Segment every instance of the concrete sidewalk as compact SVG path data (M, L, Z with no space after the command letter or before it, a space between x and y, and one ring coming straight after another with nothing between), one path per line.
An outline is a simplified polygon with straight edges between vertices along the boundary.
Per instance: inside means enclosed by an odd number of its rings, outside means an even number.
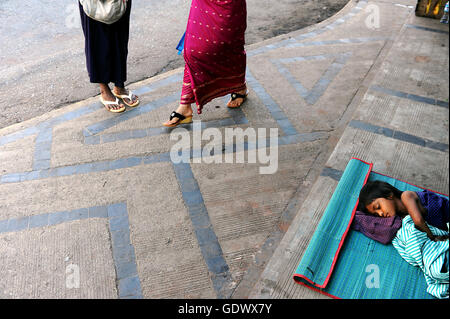
M449 195L449 104L448 100L449 90L448 71L449 67L448 36L448 26L440 24L438 20L417 17L412 13L405 19L399 19L402 25L387 45L389 49L382 53L377 62L382 62L380 67L375 67L362 84L354 100L356 108L330 157L325 164L319 177L312 187L309 194L296 211L294 220L250 294L250 298L281 298L285 299L308 298L329 298L316 292L294 282L293 275L350 158L355 157L374 164L374 171ZM382 9L381 14L387 15L387 7Z
M219 164L195 163L196 149L191 164L173 164L169 153L175 142L169 139L170 130L160 126L177 106L182 80L182 68L130 86L141 97L142 105L117 116L106 112L95 97L0 131L0 298L319 298L323 297L292 282L292 275L348 160L353 156L375 163L374 170L448 194L448 28L437 21L414 17L412 0L366 2L352 0L341 12L320 24L248 47L248 73L249 99L240 110L228 110L225 97L205 106L203 115L194 118L202 121L203 128L218 128L223 133L226 128L279 128L278 171L271 175L260 175L258 164Z

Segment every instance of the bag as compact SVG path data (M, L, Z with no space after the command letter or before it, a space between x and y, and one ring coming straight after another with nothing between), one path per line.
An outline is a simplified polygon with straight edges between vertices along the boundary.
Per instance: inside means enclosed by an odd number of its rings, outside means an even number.
M178 55L181 55L184 48L185 36L186 33L184 33L178 44L176 48L178 51Z
M117 21L122 17L126 10L127 6L127 0L79 0L81 4L86 15L95 20L107 24L111 24Z

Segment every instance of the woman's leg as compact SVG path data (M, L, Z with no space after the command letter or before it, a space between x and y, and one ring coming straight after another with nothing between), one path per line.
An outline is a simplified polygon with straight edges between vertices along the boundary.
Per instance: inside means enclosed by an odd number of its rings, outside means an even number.
M112 102L116 101L116 98L111 91L108 84L102 83L99 84L100 88L101 96L103 100L108 102ZM105 107L106 107L110 110L118 110L123 108L125 106L121 103L119 102L116 104L106 104Z
M110 81L115 84L114 93L121 95L129 94L125 87L125 83L127 79L127 69L128 47L130 26L131 0L129 0L126 11L119 21L111 25L110 43L111 69L111 77ZM132 100L126 98L124 102L128 104L132 104L137 101L137 97L132 97Z
M184 73L182 92L181 95L180 103L176 111L177 113L181 114L186 117L192 116L193 112L192 109L191 104L195 103L195 97L191 86L191 82L189 72L186 67ZM180 120L176 117L164 123L167 127L169 125L174 124Z
M121 83L115 83L113 90L116 95L129 95L129 90L125 89L125 86L123 82ZM135 104L139 99L137 95L132 94L131 99L131 100L127 98L123 98L123 101L128 104Z
M233 100L230 100L227 105L228 107L233 108L238 107L244 102L244 98L239 97ZM240 91L234 92L241 95L247 95L247 88L244 89Z
M195 99L200 114L202 106L214 99L232 93L246 95L245 78L246 63L245 42L246 18L246 9L245 0L221 1L214 1L192 0L192 3L185 36L184 57L192 79L195 92ZM237 107L244 102L245 98L236 98L229 102L229 107ZM217 15L208 14L209 10Z
M129 1L127 11L119 21L110 25L106 25L90 18L85 14L81 5L79 5L81 22L85 40L86 65L91 83L99 83L101 95L104 101L112 102L117 100L107 83L115 82L114 94L124 95L129 93L124 86L126 79L129 30L129 21L131 6L131 1ZM110 104L104 105L110 110L122 109L125 106L121 103L118 104ZM130 104L137 103L138 97L133 95L130 100L125 98L124 102Z
M186 117L188 117L192 116L193 112L192 109L191 104L182 104L180 103L176 111L178 113ZM175 117L171 120L169 120L164 123L165 127L166 126L177 123L180 119L176 117Z

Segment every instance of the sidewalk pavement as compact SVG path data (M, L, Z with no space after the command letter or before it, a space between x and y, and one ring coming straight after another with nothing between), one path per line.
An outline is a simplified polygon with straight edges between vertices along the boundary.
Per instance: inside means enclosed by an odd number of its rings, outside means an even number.
M232 110L225 108L226 98L219 99L205 106L203 114L193 118L202 121L202 128L218 128L222 134L226 128L279 128L278 169L272 176L259 174L260 164L196 163L197 149L192 152L190 165L171 162L170 151L175 142L161 124L176 107L182 81L182 68L129 86L141 97L141 106L117 115L106 112L95 97L0 130L0 298L325 298L319 294L294 283L292 276L349 159L354 156L373 163L375 171L448 194L448 26L431 19L414 17L414 0L351 1L340 13L322 23L248 47L248 73L249 99L241 109Z

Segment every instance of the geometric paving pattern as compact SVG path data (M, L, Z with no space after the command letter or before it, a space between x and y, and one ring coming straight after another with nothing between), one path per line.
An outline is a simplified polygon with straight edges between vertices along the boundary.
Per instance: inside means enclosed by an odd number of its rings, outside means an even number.
M99 103L95 103L41 122L37 125L0 137L0 147L35 135L32 165L32 170L4 174L0 171L0 185L68 176L112 171L158 163L170 163L176 178L198 246L208 271L216 298L229 298L234 290L232 274L206 204L201 188L190 164L185 163L177 164L171 162L170 152L155 153L62 166L52 166L52 145L54 141L54 128L62 123L85 118L103 107ZM367 5L367 1L360 1L348 14L325 26L308 33L247 51L248 59L265 58L298 94L298 98L308 106L317 106L333 82L356 54L351 45L369 44L387 40L386 36L331 39L307 42L303 41L321 35L342 25L360 12ZM37 215L0 220L0 234L24 231L41 227L47 227L76 220L95 218L104 218L108 219L116 277L118 298L144 298L136 260L135 249L130 237L129 202L120 201L106 205L59 212L46 212ZM81 146L97 147L115 143L168 135L172 130L163 127L129 128L115 132L110 130L118 126L154 113L179 99L180 92L175 92L115 116L84 126L81 133ZM293 124L290 115L291 110L281 106L274 94L250 66L247 71L247 85L256 99L261 102L269 117L266 122L275 123L281 132L277 145L287 146L328 139L328 130L302 131L299 124ZM291 71L289 67L299 62L322 61L327 59L333 61L309 90ZM448 153L448 144L416 138L410 134L391 131L362 122L352 121L350 125L356 128L382 134ZM202 121L202 129L213 127L222 128L232 126L238 127L252 124L253 117L244 109L229 109L225 118ZM179 72L133 91L142 96L159 91L171 85L181 83L183 75ZM342 52L334 54L323 53L291 54L295 48L309 49L322 48L331 45L345 48ZM322 173L338 180L340 172L326 168ZM236 145L224 145L225 152L237 152ZM448 102L433 99L433 104L448 108ZM282 57L272 57L271 53L281 50L287 53ZM245 151L255 147L266 148L265 144L253 146L245 143ZM199 150L191 149L190 158L197 158ZM419 96L404 96L427 102ZM184 127L192 132L193 124ZM388 90L374 86L373 90Z
M109 230L111 235L112 249L115 265L117 285L118 285L119 298L141 298L142 294L136 266L134 248L130 241L128 214L125 203L110 204L112 205L83 208L70 211L64 211L9 219L0 221L0 234L5 233L30 230L36 228L52 226L68 222L93 218L107 218L109 222Z
M276 66L280 73L285 76L288 80L295 88L299 95L304 98L307 103L314 105L323 94L329 85L345 65L348 59L351 55L350 51L349 53L342 53L338 54L300 57L277 59L272 59L272 61ZM331 64L311 90L309 90L296 80L285 66L287 64L300 61L307 61L324 60L331 57L335 58L333 63Z
M382 53L378 66L365 82L360 97L356 99L355 110L349 115L344 131L320 172L320 177L315 182L299 209L288 231L280 242L256 283L251 289L250 298L286 298L291 299L314 298L328 298L316 293L324 291L305 289L293 281L292 276L314 233L350 158L355 157L374 163L374 168L383 175L392 176L448 195L448 153L449 149L448 122L448 77L443 76L443 70L448 70L448 31L436 20L416 17L413 10L403 16L399 4L375 1L371 3L380 8L383 21L397 21L402 24L393 27L400 31ZM348 50L354 55L359 53L355 50ZM353 62L351 57L347 63ZM359 28L354 28L355 34ZM330 42L335 40L325 39Z
M134 248L130 241L129 224L126 203L118 203L109 205L85 208L69 211L64 211L9 219L0 221L0 233L14 232L28 230L36 228L56 225L67 222L92 218L107 218L109 222L109 230L111 235L112 249L115 264L116 276L119 298L129 299L133 298L142 298L142 294L136 265Z

